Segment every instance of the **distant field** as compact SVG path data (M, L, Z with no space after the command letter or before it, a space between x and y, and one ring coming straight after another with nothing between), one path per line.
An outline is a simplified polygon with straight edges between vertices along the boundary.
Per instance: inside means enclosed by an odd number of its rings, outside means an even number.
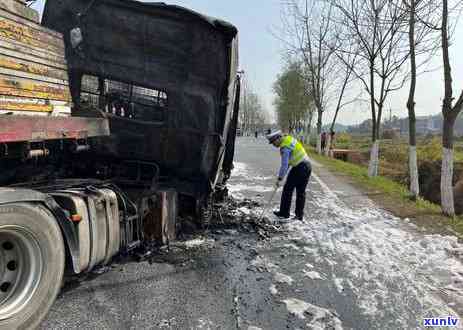
M404 138L395 138L391 139L384 139L380 141L381 159L393 163L401 163L408 160L408 139ZM432 137L418 137L417 141L418 153L419 159L429 161L438 161L442 159L442 152L441 137L437 136ZM371 136L360 136L350 135L346 133L340 133L336 139L335 144L335 148L357 150L363 154L368 154L371 146ZM463 138L457 138L454 146L456 162L463 162Z
M440 199L440 174L442 155L442 150L441 137L437 136L432 137L419 137L417 145L418 161L420 180L420 189L423 197L428 200L435 203L439 203ZM380 156L379 175L393 180L398 183L408 186L409 182L408 167L408 139L395 137L391 139L384 139L380 141ZM337 135L334 147L336 149L346 149L358 151L359 152L348 158L351 163L367 167L370 158L371 136L353 136L346 133L341 133ZM454 183L459 180L463 180L463 138L458 138L455 143Z

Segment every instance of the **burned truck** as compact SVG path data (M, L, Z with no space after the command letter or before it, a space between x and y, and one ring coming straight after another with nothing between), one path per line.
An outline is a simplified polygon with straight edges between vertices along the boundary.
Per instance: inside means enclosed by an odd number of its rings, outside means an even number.
M0 328L34 328L44 318L60 289L65 275L77 275L107 264L118 254L145 253L153 241L164 245L175 238L185 216L193 216L201 226L209 222L211 199L224 192L231 172L239 107L240 81L237 75L238 59L237 29L229 23L176 6L127 0L47 0L40 25L37 13L28 7L23 0L0 0Z

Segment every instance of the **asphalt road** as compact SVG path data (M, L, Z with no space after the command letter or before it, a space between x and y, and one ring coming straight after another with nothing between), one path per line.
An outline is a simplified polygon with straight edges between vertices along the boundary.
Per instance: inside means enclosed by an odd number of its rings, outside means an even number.
M423 327L425 318L434 317L458 318L463 309L463 268L461 260L463 248L454 237L427 235L425 231L405 219L399 219L378 207L353 187L331 174L314 162L314 171L308 190L305 222L296 221L278 225L279 231L266 240L259 239L255 234L232 230L217 231L176 244L163 262L152 263L120 262L101 274L67 284L41 328L46 329L301 329L416 329ZM277 150L268 145L264 139L240 138L237 146L236 165L230 184L231 194L236 198L249 198L263 202L270 196L279 161ZM243 207L237 211L237 215L245 216L259 214L260 210ZM277 208L277 198L272 205ZM276 220L269 215L270 222Z

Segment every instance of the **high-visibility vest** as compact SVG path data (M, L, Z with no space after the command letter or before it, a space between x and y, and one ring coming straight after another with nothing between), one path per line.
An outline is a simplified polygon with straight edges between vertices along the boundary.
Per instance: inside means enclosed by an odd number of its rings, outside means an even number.
M304 148L300 142L296 139L289 135L288 135L283 138L280 148L287 148L291 150L291 155L289 161L289 165L293 167L297 166L298 165L305 160L308 160L308 156Z

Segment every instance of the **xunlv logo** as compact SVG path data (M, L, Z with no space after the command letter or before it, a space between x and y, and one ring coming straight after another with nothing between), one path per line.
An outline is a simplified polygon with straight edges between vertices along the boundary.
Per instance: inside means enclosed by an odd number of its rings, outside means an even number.
M450 327L456 327L458 323L459 319L458 318L454 318L449 316L450 317L444 318L445 317L435 318L425 318L424 321L424 326L427 327L439 326Z

